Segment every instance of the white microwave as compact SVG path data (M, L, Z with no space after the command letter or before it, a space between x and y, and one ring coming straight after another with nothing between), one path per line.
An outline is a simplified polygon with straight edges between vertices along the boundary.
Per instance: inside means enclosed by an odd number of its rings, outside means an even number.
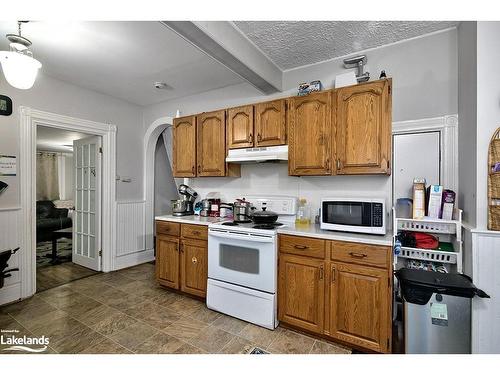
M320 224L320 229L362 233L386 235L386 214L385 199L381 198L372 199L370 198L325 198L321 201Z

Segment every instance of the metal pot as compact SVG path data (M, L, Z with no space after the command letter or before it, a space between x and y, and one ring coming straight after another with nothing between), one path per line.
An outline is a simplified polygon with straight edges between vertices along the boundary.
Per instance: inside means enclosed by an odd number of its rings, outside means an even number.
M171 205L172 213L182 213L187 211L187 205L188 201L180 199L176 199L178 200L171 200Z
M276 222L278 218L278 214L272 211L267 211L266 208L268 207L263 206L261 211L254 211L251 216L252 221L256 224L271 224Z
M235 203L234 201L233 208L233 213L234 221L239 222L247 222L251 221L252 210L256 209L252 206L251 202L247 201L244 199L237 199Z

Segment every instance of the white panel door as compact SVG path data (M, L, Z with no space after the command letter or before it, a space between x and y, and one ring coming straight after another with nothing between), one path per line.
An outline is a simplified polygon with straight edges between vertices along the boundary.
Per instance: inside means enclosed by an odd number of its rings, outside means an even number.
M75 212L73 220L73 244L72 261L77 264L97 271L101 271L101 257L100 253L101 245L101 155L100 150L102 139L98 136L87 137L73 142L75 172Z
M398 198L412 198L412 185L414 177L425 177L427 184L440 184L440 173L441 169L440 162L440 132L430 132L393 135L394 159L393 182L393 205Z

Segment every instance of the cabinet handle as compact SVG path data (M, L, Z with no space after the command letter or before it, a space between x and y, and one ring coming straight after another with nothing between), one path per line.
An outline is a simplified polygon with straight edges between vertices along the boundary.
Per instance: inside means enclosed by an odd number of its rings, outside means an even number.
M191 260L193 264L196 264L198 261L196 257L192 257L192 258Z
M184 244L180 244L179 249L180 247L180 252L183 253L184 252L183 245Z
M304 250L310 247L303 245L294 245L294 247L295 249Z
M253 135L251 134L249 134L248 141L248 143L252 143L253 141Z
M358 258L363 258L367 257L367 255L362 253L357 253L352 252L348 253L353 257Z
M322 266L320 266L319 273L319 279L322 280L323 280L324 276L324 267Z
M336 270L335 267L332 267L331 272L331 282L334 283L335 281L335 274Z
M330 158L327 158L326 161L326 169L329 170L330 170Z
M260 133L258 133L257 135L257 139L260 143L262 140L262 138Z
M192 232L193 235L200 235L200 232L195 230L195 231Z
M177 252L180 253L180 247L183 245L179 244L177 246Z
M337 169L340 170L341 168L341 164L340 159L337 159Z
M201 165L198 165L198 173L201 173Z
M195 168L194 164L192 167L192 174L194 175L196 171Z

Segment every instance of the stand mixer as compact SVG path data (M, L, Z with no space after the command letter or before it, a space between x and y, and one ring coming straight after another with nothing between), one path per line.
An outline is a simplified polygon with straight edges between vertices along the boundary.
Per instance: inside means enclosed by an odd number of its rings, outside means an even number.
M188 186L184 184L181 184L178 189L181 199L171 200L172 215L177 216L194 215L194 203L197 197L198 197L198 193Z

